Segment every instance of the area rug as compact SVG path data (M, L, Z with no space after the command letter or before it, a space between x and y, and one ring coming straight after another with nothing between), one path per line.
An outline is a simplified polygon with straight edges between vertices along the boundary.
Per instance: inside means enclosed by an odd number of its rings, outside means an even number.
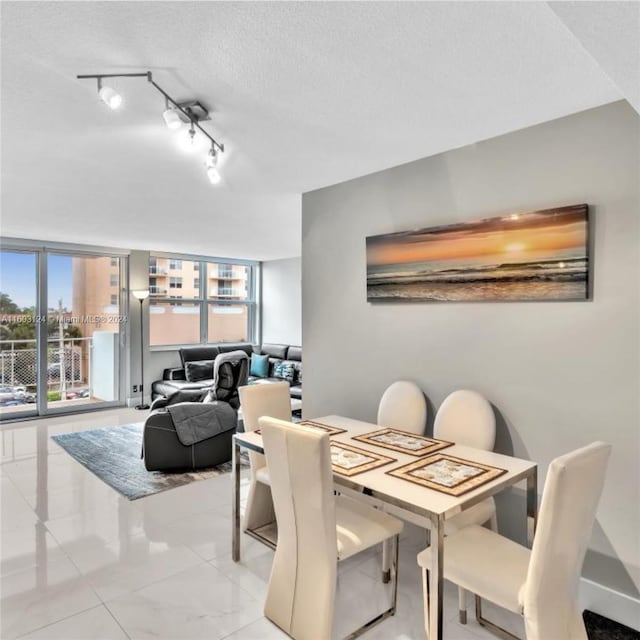
M142 443L143 423L124 425L70 433L52 436L52 439L74 458L107 484L130 500L134 500L193 482L230 473L231 469L231 461L209 469L176 473L153 471L147 471L140 456Z
M640 640L640 632L588 610L583 611L583 617L589 640Z

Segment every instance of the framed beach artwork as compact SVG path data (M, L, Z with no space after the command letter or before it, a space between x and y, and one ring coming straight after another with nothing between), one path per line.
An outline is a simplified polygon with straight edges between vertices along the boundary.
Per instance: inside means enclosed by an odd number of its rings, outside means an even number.
M367 269L367 301L488 301L587 300L589 296L589 238L588 205L581 204L525 213L516 213L468 222L368 237L366 241Z

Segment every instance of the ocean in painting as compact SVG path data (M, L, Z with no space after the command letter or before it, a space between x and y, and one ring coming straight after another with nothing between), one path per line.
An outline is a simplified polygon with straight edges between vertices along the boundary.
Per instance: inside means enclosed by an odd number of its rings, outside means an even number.
M371 265L367 266L367 300L481 301L486 300L585 300L588 296L588 266L587 257L583 255L522 262L480 263L471 260L466 264L462 261L454 266L441 262L424 262L397 264Z

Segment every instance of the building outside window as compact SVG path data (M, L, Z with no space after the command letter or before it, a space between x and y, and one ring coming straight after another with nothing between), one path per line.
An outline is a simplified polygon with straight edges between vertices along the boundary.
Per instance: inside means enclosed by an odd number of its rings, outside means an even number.
M176 258L166 258L158 255L149 257L150 316L150 346L253 341L255 333L256 304L255 299L255 274L258 263L220 263L212 259L191 260Z

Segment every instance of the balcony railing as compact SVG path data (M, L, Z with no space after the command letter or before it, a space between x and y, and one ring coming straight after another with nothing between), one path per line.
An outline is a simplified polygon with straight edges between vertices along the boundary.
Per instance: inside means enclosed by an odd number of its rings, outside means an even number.
M243 293L235 289L231 288L220 288L211 290L210 297L242 297Z
M165 295L168 293L168 289L160 287L156 285L150 285L149 288L150 295Z
M157 276L158 275L167 275L168 273L167 269L163 267L151 266L149 268L149 274Z
M33 339L16 340L8 339L0 340L0 412L2 416L33 410L27 405L35 405L39 396L44 396L47 402L59 406L71 404L86 404L98 401L117 401L117 377L112 368L117 355L117 335L113 333L110 339L102 332L90 337L60 339L54 336L47 340L46 353L40 355L43 362L39 370L37 340Z
M47 339L47 365L46 382L48 391L71 392L75 389L88 390L91 386L92 337L64 339L62 348L58 338ZM35 339L27 340L0 340L0 383L4 390L0 404L11 403L11 400L18 400L26 395L31 396L37 385L37 352ZM7 397L10 392L14 392L15 398Z

